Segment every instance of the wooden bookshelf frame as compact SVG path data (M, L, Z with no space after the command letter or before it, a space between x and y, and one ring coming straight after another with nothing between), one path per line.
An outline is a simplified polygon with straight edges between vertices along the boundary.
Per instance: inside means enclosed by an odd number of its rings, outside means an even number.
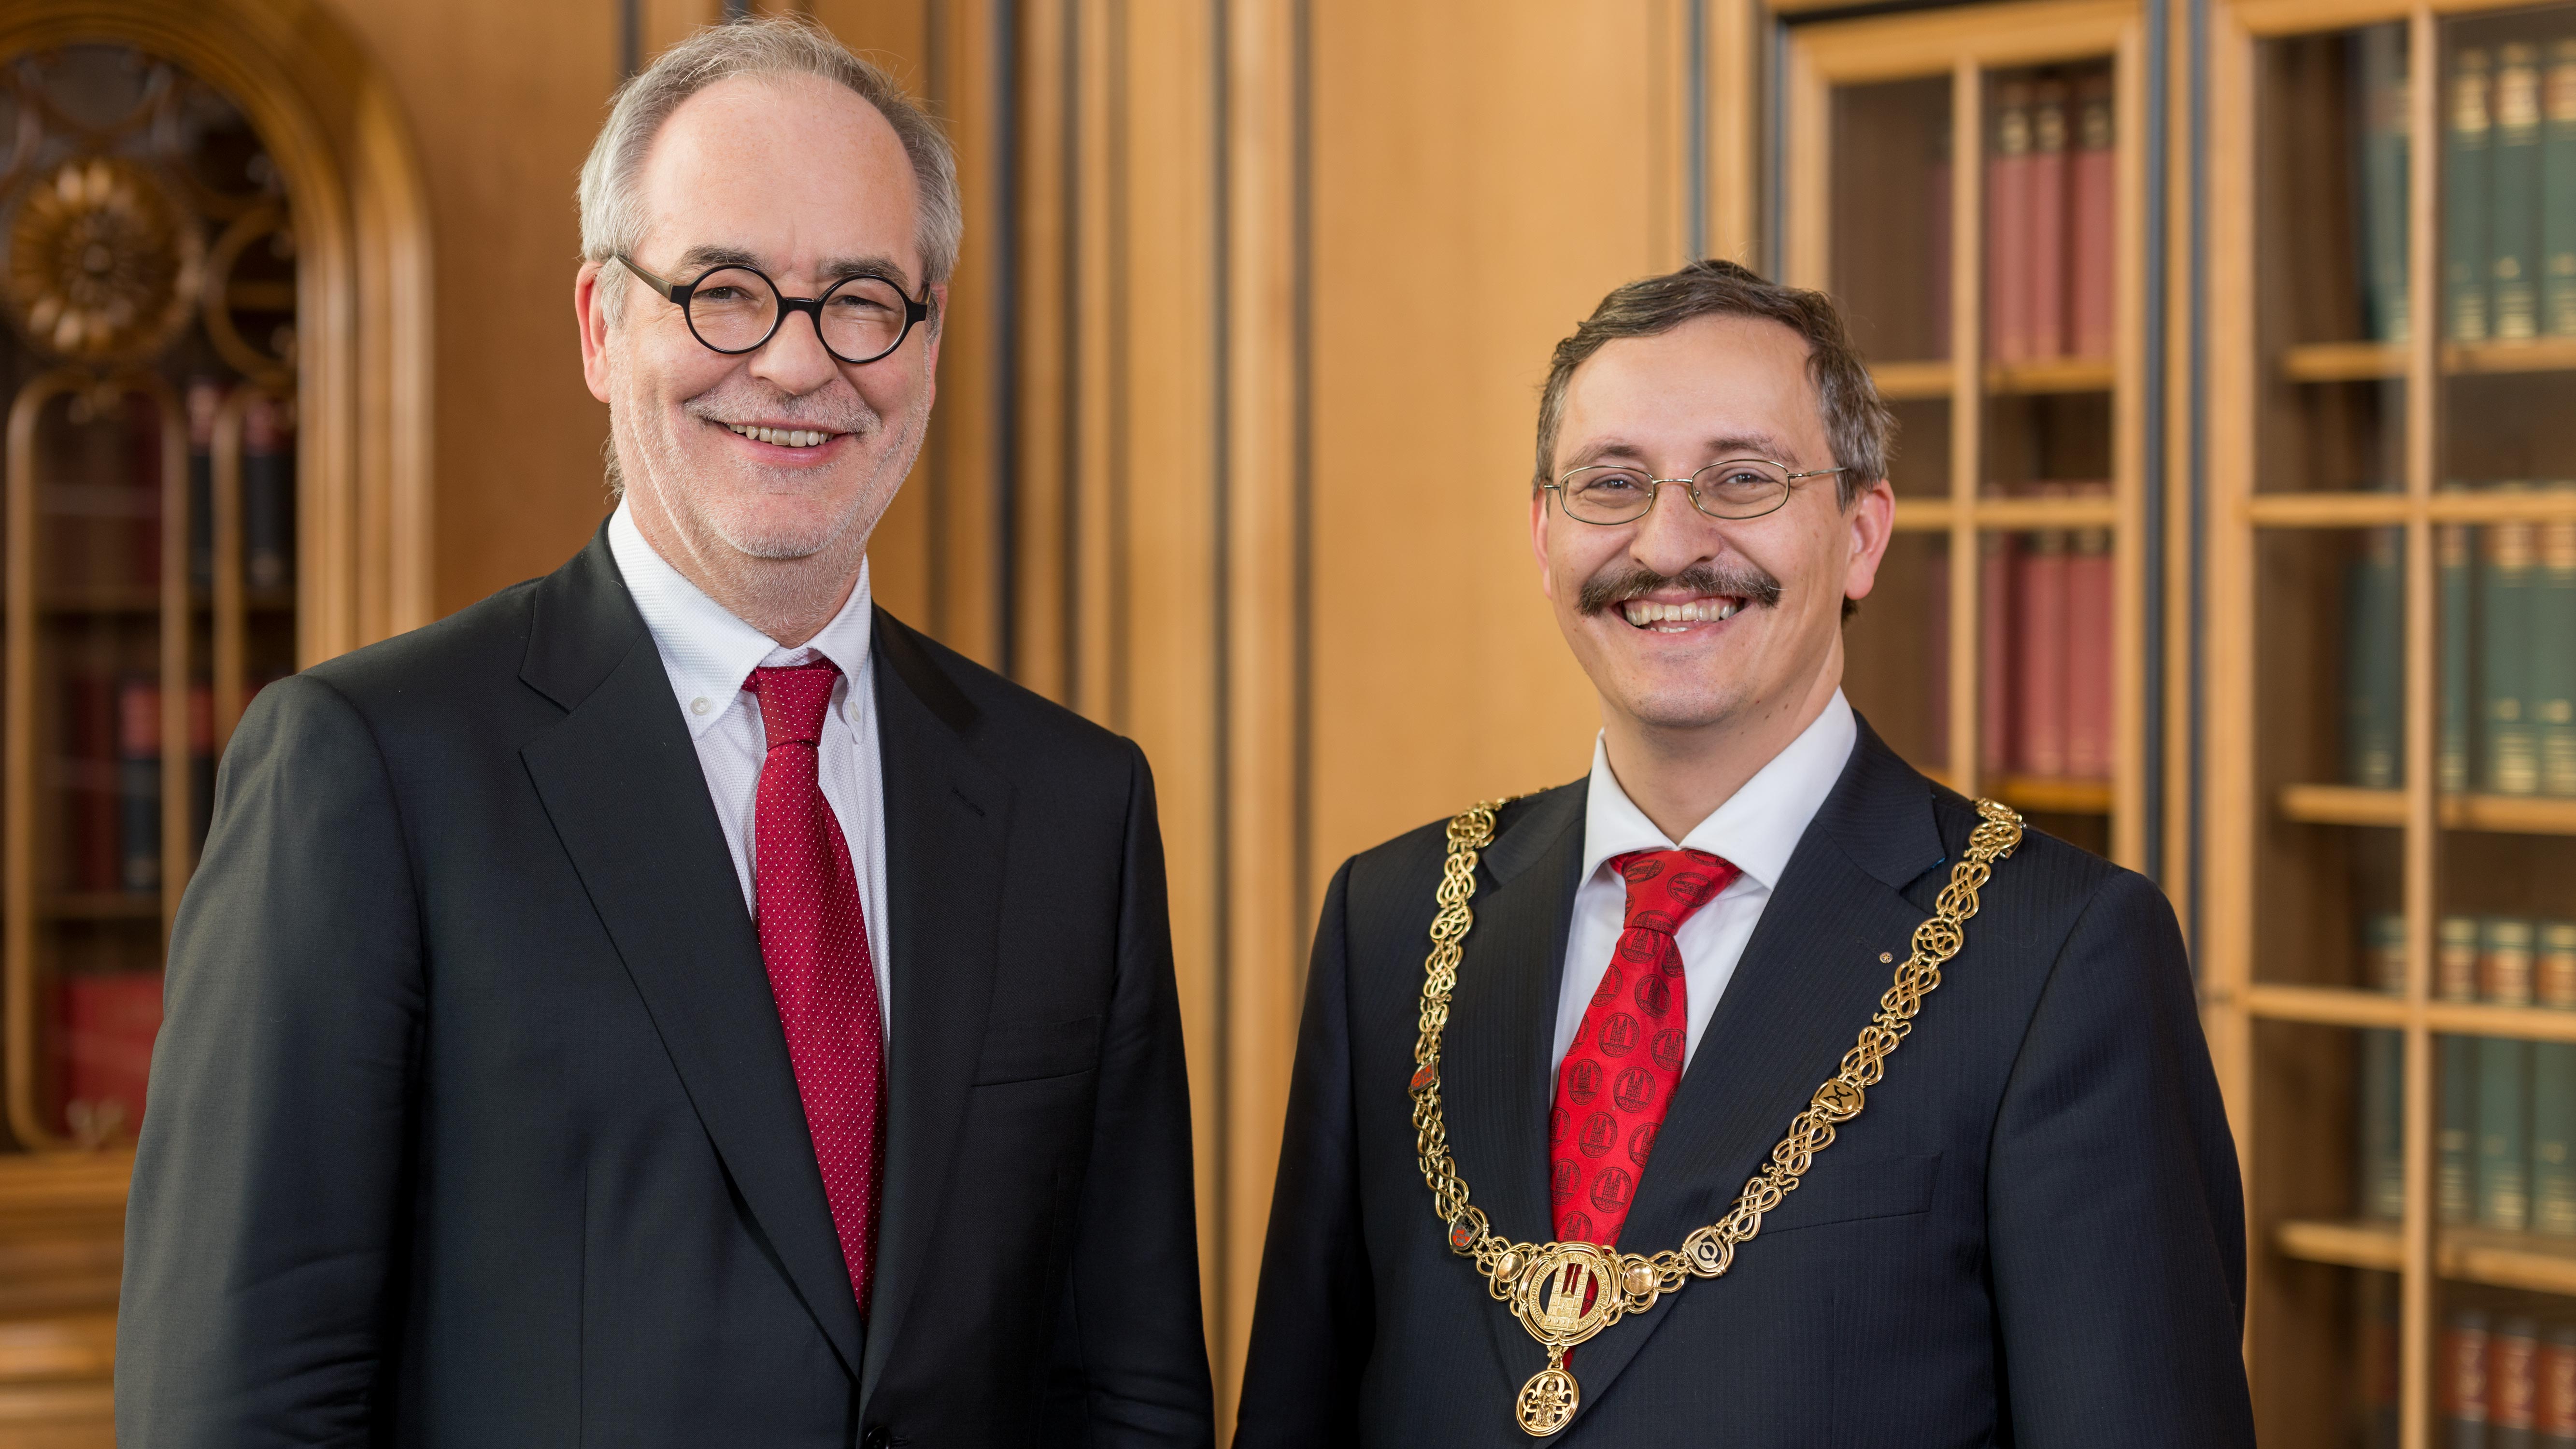
M1947 497L1901 497L1896 529L1946 535L1949 541L1948 757L1933 771L1961 790L1997 793L2026 809L2109 815L2112 858L2141 869L2145 863L2144 297L2144 166L2140 141L2147 125L2143 16L2131 0L2034 0L2018 3L1804 24L1788 30L1782 78L1785 106L1783 280L1831 290L1832 93L1839 86L1950 76L1954 157L1983 155L1986 72L1992 69L2107 58L2112 62L2116 123L2115 340L2112 358L2021 363L1984 362L1983 167L1952 167L1951 358L1872 360L1883 394L1892 399L1950 401L1950 491ZM1976 560L1981 535L2007 530L2110 527L2114 541L2114 735L2110 783L1979 776L1979 593ZM2004 497L1985 494L1986 404L1992 397L2104 391L2111 395L2111 495L2104 499Z
M21 0L0 18L0 60L73 43L129 44L172 61L225 92L256 128L285 181L297 250L296 369L234 390L217 425L231 455L216 472L217 528L238 534L240 415L255 387L292 398L297 418L294 587L298 667L431 620L431 280L426 181L388 83L349 33L323 13L283 0ZM159 918L165 940L192 865L186 684L192 673L184 447L165 453L163 578L150 597L38 597L29 528L31 407L21 406L8 446L5 665L0 665L0 1066L0 1097L15 1146L33 1152L79 1151L47 1124L41 1109L36 929L39 919ZM161 617L162 883L156 902L57 896L39 892L34 788L38 773L33 643L38 615L69 602ZM250 605L237 568L218 570L209 605L218 749L247 697L244 639ZM168 439L187 437L167 386L137 375L113 385L153 396ZM52 1179L0 1172L0 1211L21 1181Z
M2576 1042L2576 1013L2436 1001L2431 997L2442 833L2455 830L2528 835L2576 835L2576 801L2438 793L2437 525L2576 516L2576 498L2542 492L2507 495L2440 492L2442 378L2460 374L2576 370L2576 348L2556 341L2462 346L2440 340L2441 22L2448 17L2544 8L2541 4L2327 0L2224 0L2211 8L2207 52L2207 346L2202 387L2208 402L2204 730L2202 934L2197 944L2209 1030L2250 1201L2246 1355L2265 1441L2307 1442L2341 1419L2313 1365L2326 1324L2302 1318L2274 1265L2286 1261L2378 1270L2399 1276L2399 1443L2425 1449L2438 1443L2436 1360L2441 1284L2464 1283L2576 1295L2576 1248L2435 1224L2435 1038L2443 1034ZM2410 341L2292 345L2266 356L2258 322L2259 46L2267 40L2394 23L2408 26ZM2403 529L2403 788L2366 790L2324 780L2268 784L2259 778L2260 536L2389 527ZM2357 831L2394 831L2407 955L2412 964L2403 995L2258 980L2259 836L2267 819ZM2266 1088L2342 1050L2330 1037L2277 1030L2295 1024L2404 1034L2405 1213L2398 1223L2325 1220L2276 1212L2271 1183L2335 1171L2348 1120L2301 1120L2301 1113L2337 1109ZM2261 491L2257 479L2267 388L2386 379L2404 381L2402 488L2389 492ZM2188 146L2187 118L2176 117L2174 142Z

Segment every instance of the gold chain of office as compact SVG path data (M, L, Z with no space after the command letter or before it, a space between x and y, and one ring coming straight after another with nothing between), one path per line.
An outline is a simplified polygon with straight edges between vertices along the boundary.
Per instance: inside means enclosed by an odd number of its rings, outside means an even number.
M1476 864L1493 837L1500 800L1477 804L1448 823L1446 865L1437 891L1411 1091L1419 1163L1454 1252L1473 1259L1490 1289L1548 1351L1547 1365L1520 1389L1515 1408L1520 1426L1533 1437L1551 1436L1572 1420L1580 1390L1566 1365L1569 1350L1697 1277L1714 1278L1729 1270L1736 1247L1757 1235L1764 1215L1796 1189L1816 1154L1835 1141L1836 1128L1861 1113L1867 1091L1881 1080L1886 1059L1907 1036L1926 996L1940 984L1940 968L1957 954L1994 862L2010 854L2023 837L2022 818L1995 800L1978 800L1979 822L1928 918L1919 925L1877 1013L1748 1183L1729 1214L1688 1234L1678 1250L1642 1256L1587 1242L1509 1243L1495 1234L1451 1160L1441 1096L1441 1046L1466 936L1471 926Z

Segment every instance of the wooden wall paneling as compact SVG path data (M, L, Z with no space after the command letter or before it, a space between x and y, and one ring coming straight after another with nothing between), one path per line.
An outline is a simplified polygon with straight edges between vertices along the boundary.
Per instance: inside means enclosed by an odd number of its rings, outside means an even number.
M1703 79L1706 213L1704 219L1707 256L1732 258L1768 275L1778 260L1762 256L1763 109L1767 97L1768 47L1772 22L1760 0L1701 0L1705 10L1705 41L1701 62Z
M432 8L327 1L305 8L338 17L373 59L356 72L377 76L363 143L376 151L410 146L390 138L402 126L417 140L419 185L369 201L363 191L389 172L380 159L359 170L361 219L380 216L387 230L386 265L395 273L427 263L436 286L391 286L383 300L409 340L386 345L387 365L413 367L439 385L399 388L381 401L388 424L419 429L420 445L380 465L392 480L408 474L419 483L378 515L303 514L300 563L322 580L339 550L363 557L376 537L421 551L401 615L382 614L385 630L417 624L556 566L583 544L607 509L600 452L607 416L583 385L569 296L579 248L573 182L620 76L618 18L613 6L515 7L479 0ZM372 626L339 633L310 605L298 615L307 663L377 635ZM346 586L320 583L326 601ZM318 439L300 438L308 462ZM307 311L308 331L325 316Z
M2410 284L2404 445L2405 489L2410 507L2404 550L2404 795L2407 802L2401 865L2409 958L2407 993L2412 1017L2405 1038L2406 1080L2415 1087L2405 1094L2406 1190L2402 1229L2400 1426L2403 1449L2430 1449L2436 1432L2434 1382L2439 1284L2435 1276L2436 1046L2422 1013L2429 998L2439 903L2436 852L2438 633L2433 533L2425 513L2441 458L2438 288L2443 266L2440 203L2445 155L2441 144L2440 32L2433 10L2419 5L2409 17L2408 55Z
M1125 730L1128 711L1127 505L1131 383L1129 333L1132 276L1127 262L1130 223L1127 0L1073 0L1077 54L1073 125L1074 216L1067 234L1074 251L1070 419L1074 474L1070 558L1072 573L1068 702L1113 729Z
M1225 215L1226 460L1224 697L1226 790L1225 971L1225 1219L1216 1270L1224 1284L1218 1372L1221 1403L1231 1406L1238 1395L1284 1119L1311 919L1299 860L1302 771L1300 633L1302 545L1300 279L1301 61L1306 0L1227 0Z
M1539 593L1527 535L1536 395L1551 347L1615 284L1677 265L1676 239L1659 229L1685 179L1654 164L1650 134L1668 119L1638 69L1656 60L1661 7L1635 1L1570 9L1521 0L1489 5L1469 28L1430 8L1315 0L1314 59L1314 805L1313 879L1325 879L1349 853L1482 799L1568 780L1584 771L1598 707Z
M1016 37L1004 34L1005 7L932 2L923 44L924 94L932 110L948 124L955 147L968 228L942 328L937 398L926 444L906 488L923 511L924 627L948 644L991 668L1005 665L1009 494L1016 481L1009 473L1011 374L1016 312L1006 289L1014 278L1017 138L1005 132L1007 83L1001 71Z
M1016 374L1007 540L1012 618L1011 674L1018 682L1060 702L1071 702L1079 621L1074 601L1078 442L1082 375L1071 352L1080 343L1074 314L1080 181L1071 150L1078 147L1079 78L1075 74L1079 0L1026 0L1018 6L1013 89L1017 142L1013 355L1002 362Z
M1134 662L1124 689L1122 728L1146 750L1156 772L1171 891L1171 917L1190 1064L1200 1197L1200 1252L1212 1357L1225 1362L1220 1326L1232 1321L1220 1266L1228 1260L1225 1202L1225 926L1220 905L1224 811L1220 708L1222 505L1227 460L1220 451L1218 156L1221 61L1214 4L1159 6L1124 25L1124 155L1114 161L1128 180L1122 264L1127 345L1122 417L1116 423L1128 454L1122 565L1126 646Z
M870 536L870 587L874 601L910 624L933 632L932 580L940 575L932 562L932 512L938 501L933 476L939 459L937 422L911 472ZM804 11L845 44L888 71L955 134L961 119L933 96L932 41L939 28L932 10L946 7L946 0L813 0ZM966 189L966 254L987 247L992 215ZM951 385L950 358L973 349L972 341L961 344L945 316L938 318L942 388ZM933 419L945 408L949 395L943 390ZM703 0L707 9L715 9L715 0Z
M1995 664L1982 658L1983 545L1973 509L1984 478L1985 421L1980 362L1985 353L1985 166L1966 162L1985 155L1985 80L1982 66L1963 58L1953 66L1952 92L1951 409L1950 490L1955 513L1950 530L1949 748L1948 777L1952 786L1970 794L1978 789L1984 691L1979 684L1982 670Z
M2147 106L2144 27L2134 13L2120 28L2114 50L2117 148L2115 190L2117 383L2114 391L2112 468L2119 519L2113 538L2115 584L2112 856L2135 870L2152 870L2146 851L2147 830L2146 641L2146 278L2147 250L2141 223L2145 214Z

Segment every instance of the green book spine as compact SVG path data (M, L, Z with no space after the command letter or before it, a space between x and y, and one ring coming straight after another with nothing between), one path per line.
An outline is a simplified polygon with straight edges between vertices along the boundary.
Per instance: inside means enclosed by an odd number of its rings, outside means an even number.
M2451 338L2465 342L2484 342L2491 336L2487 276L2489 253L2490 63L2487 51L2463 48L2455 57L2446 139L2444 216L2445 309Z
M2524 41L2499 47L2493 85L2489 194L2491 202L2489 334L2499 341L2528 341L2539 335L2538 288L2540 265L2542 107L2539 47Z
M2562 797L2576 796L2576 519L2556 520L2535 525L2538 558L2530 607L2533 652L2529 667L2541 793Z
M2576 1043L2545 1042L2534 1045L2532 1114L2532 1230L2559 1237L2576 1237ZM2535 974L2539 1004L2555 1009L2576 1011L2576 922L2554 921L2540 925Z
M2405 1182L2403 1151L2403 1033L2392 1029L2364 1029L2361 1033L2362 1061L2362 1122L2360 1199L2365 1217L2393 1221L2403 1217Z
M2472 1167L2478 1080L2472 1039L2445 1035L2436 1040L2436 1068L2438 1075L2435 1202L2438 1220L2445 1225L2464 1225L2473 1221ZM2475 917L2453 916L2439 921L2434 995L2449 1002L2476 1000L2480 925Z
M2369 789L2394 789L2402 783L2402 613L2401 528L2377 528L2365 533L2363 553L2352 565L2347 582L2347 604L2345 772L2348 783Z
M2493 793L2528 796L2538 790L2538 742L2530 707L2531 613L2534 591L2536 525L2526 521L2492 524L2482 528L2479 582L2479 687L2484 734L2481 752L2485 768L2484 788Z
M2576 38L2563 38L2552 44L2544 85L2544 128L2542 145L2541 220L2542 239L2541 318L2544 330L2553 337L2576 337Z
M2465 524L2441 524L2436 535L2439 612L2440 733L2438 762L2440 790L2450 794L2466 793L2473 787L2472 750L2475 733L2474 690L2475 597L2473 564L2474 530Z
M2409 334L2408 264L2409 227L2407 222L2409 146L2405 26L2393 23L2360 30L2357 40L2363 109L2362 208L2361 235L2369 337L2382 342L2404 342Z
M2532 1043L2481 1037L2475 1043L2477 1098L2474 1179L2475 1221L2491 1230L2524 1231L2530 1226ZM2496 1005L2527 1006L2532 1002L2533 926L2525 920L2492 916L2482 923L2479 967L2481 998Z

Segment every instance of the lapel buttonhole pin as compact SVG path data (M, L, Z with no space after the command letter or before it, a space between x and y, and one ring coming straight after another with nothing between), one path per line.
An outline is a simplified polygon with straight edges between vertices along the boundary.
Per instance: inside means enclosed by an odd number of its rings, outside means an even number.
M1882 951L1879 956L1879 961L1884 964L1893 962L1893 957L1892 952Z

